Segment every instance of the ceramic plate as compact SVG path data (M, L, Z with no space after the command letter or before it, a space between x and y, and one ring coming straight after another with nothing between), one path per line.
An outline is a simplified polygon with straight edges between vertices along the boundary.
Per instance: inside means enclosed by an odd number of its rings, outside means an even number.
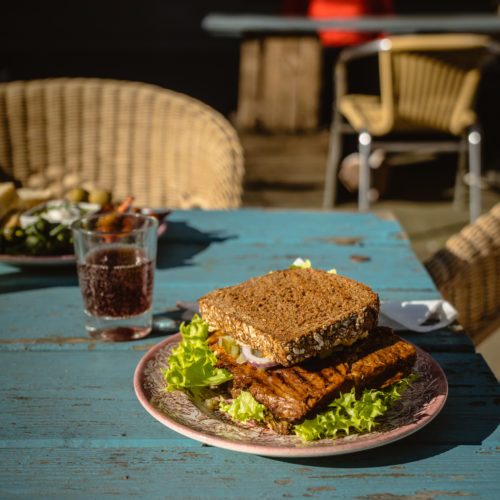
M22 268L29 267L49 267L75 265L76 261L76 256L73 254L69 255L49 256L38 256L16 255L0 254L0 263ZM162 236L167 231L167 221L165 220L170 211L164 210L160 211L158 210L162 217L158 227L158 237ZM147 212L143 208L145 215L153 215L154 210L149 208Z
M0 254L0 262L6 264L18 267L46 267L63 266L74 265L76 261L75 255L49 256L37 256L15 255Z
M177 345L181 338L178 333L153 347L142 359L136 369L134 377L134 386L137 397L146 410L157 420L174 431L203 443L235 451L275 457L315 457L345 454L377 447L402 439L425 426L441 411L447 398L448 388L446 377L438 364L426 353L417 347L416 371L420 374L419 378L407 391L395 407L387 413L375 432L353 435L334 440L327 439L313 442L303 442L296 436L284 436L260 427L234 423L217 412L211 412L196 403L182 391L166 392L161 369L167 367L167 360L173 347Z

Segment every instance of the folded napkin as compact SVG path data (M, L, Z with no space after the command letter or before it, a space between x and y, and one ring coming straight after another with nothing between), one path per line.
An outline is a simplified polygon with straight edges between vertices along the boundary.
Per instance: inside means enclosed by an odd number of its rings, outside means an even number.
M411 301L382 301L378 325L391 327L395 330L409 330L419 332L427 332L441 328L450 324L456 319L458 314L454 307L449 302L442 300L415 300Z

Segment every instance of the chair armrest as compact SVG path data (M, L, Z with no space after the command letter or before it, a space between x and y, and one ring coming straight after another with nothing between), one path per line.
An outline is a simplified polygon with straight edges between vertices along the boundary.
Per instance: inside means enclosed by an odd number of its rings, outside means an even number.
M335 65L335 88L336 102L338 103L341 97L347 94L347 88L346 67L349 62L366 57L374 56L382 52L391 50L391 40L388 38L383 38L342 50Z
M391 50L392 44L391 40L388 38L382 38L356 46L348 48L342 50L339 56L338 63L346 63L353 60L378 54L377 53Z

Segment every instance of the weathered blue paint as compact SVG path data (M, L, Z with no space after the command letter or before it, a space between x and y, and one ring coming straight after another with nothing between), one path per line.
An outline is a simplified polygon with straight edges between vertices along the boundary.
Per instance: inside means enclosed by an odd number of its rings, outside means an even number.
M497 381L465 335L445 330L424 334L407 332L406 337L431 353L445 369L450 385L450 397L442 413L429 426L406 439L383 448L341 457L283 460L240 454L205 446L177 434L150 418L138 403L132 389L132 374L144 351L165 337L157 333L138 342L109 344L92 341L84 333L80 298L74 271L36 274L0 265L0 496L63 496L72 497L131 496L173 498L279 498L283 497L440 498L455 496L499 497L500 391ZM412 252L397 222L389 218L366 214L245 210L236 212L179 212L172 214L169 230L161 242L155 289L155 313L160 314L174 308L176 300L193 300L215 287L226 286L260 273L286 266L297 256L310 257L318 268L336 267L338 271L371 284L386 299L433 298L439 294ZM369 257L367 261L352 259L353 254Z

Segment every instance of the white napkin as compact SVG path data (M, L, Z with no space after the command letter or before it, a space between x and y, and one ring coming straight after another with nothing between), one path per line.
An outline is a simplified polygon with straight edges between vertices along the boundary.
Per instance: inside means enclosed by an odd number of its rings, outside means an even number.
M451 323L456 319L458 314L454 307L449 302L442 300L415 300L411 301L385 301L381 302L381 309L378 322L380 326L387 326L397 330L409 330L419 332L427 332L445 327Z

